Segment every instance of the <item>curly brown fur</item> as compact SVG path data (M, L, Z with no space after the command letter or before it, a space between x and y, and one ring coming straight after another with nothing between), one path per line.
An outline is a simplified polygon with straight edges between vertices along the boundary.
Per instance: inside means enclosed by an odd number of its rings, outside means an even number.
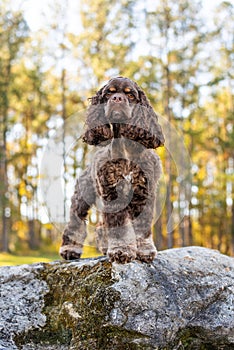
M152 150L164 144L164 139L161 128L158 122L158 118L142 89L134 82L127 78L119 77L112 79L91 98L91 104L87 111L86 130L82 140L90 145L101 146L95 154L94 161L79 179L72 200L70 215L70 221L64 230L62 246L59 253L67 260L78 258L82 252L83 243L86 236L85 221L89 208L97 201L102 205L100 220L96 230L97 242L100 250L109 256L110 261L122 263L129 262L137 258L142 261L151 262L157 253L153 241L151 227L155 204L157 183L161 173L161 163L159 157Z

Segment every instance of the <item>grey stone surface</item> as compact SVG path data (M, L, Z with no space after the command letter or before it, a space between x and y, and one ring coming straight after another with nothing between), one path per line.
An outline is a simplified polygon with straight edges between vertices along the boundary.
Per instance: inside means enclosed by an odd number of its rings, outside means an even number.
M225 350L234 349L234 259L216 251L198 247L187 247L162 251L151 265L135 261L126 265L110 264L106 258L89 259L73 262L56 262L48 264L39 264L0 268L0 350L12 350L16 349L31 350L62 350L105 349L109 350L138 349L170 349L174 350L191 349Z
M43 327L46 323L46 316L41 312L44 305L44 296L48 291L47 284L37 278L38 272L44 267L39 264L33 266L21 265L23 266L5 267L0 268L0 330L1 334L0 341L0 350L5 349L16 349L12 337L15 334L19 334L28 330L31 329Z

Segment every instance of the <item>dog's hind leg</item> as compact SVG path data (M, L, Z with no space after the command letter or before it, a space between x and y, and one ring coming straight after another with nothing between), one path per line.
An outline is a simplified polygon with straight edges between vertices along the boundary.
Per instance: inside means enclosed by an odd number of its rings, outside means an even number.
M99 251L105 255L107 255L108 243L107 230L104 225L103 220L99 223L98 223L95 229L95 237L97 245Z

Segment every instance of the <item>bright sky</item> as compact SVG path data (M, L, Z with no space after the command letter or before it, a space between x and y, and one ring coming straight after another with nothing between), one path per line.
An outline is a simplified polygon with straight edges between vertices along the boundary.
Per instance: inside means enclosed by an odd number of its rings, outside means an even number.
M40 30L44 25L46 23L50 23L54 20L51 16L50 6L52 8L54 4L49 0L39 0L41 1L33 0L11 0L12 4L11 9L19 9L23 10L27 22L31 30L34 31ZM73 1L75 0L61 0L60 3L65 8L67 2L68 6L69 22L68 24L69 30L75 33L79 32L80 26L79 19L77 15L79 12L79 0Z
M31 30L36 31L42 28L45 23L51 23L51 19L52 20L50 11L51 1L49 0L39 0L41 1L33 0L12 0L12 9L21 9L25 12L25 17ZM69 17L68 26L69 31L76 33L78 33L80 29L80 23L79 18L77 15L79 12L79 0L63 0L60 5L66 7L66 2L68 5L68 12ZM222 0L201 0L204 14L209 19L209 14L214 7L218 4L222 2ZM152 0L146 0L147 6L152 8ZM141 0L144 2L145 4L145 0Z

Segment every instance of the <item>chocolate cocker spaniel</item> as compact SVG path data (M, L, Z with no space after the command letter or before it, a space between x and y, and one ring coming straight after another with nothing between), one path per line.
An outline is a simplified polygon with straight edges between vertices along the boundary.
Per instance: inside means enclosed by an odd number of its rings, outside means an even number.
M136 83L126 77L118 77L112 79L91 98L91 104L88 109L86 123L86 130L83 137L83 141L90 145L98 146L92 163L82 174L76 184L70 211L70 221L65 228L60 252L61 256L67 260L77 259L81 256L83 245L86 235L86 219L88 211L93 204L97 206L99 213L99 222L96 228L96 236L98 247L112 262L125 263L136 259L146 262L151 262L156 255L156 249L153 240L151 229L155 205L157 183L161 173L161 164L159 156L152 150L164 144L164 137L156 115L145 94Z

